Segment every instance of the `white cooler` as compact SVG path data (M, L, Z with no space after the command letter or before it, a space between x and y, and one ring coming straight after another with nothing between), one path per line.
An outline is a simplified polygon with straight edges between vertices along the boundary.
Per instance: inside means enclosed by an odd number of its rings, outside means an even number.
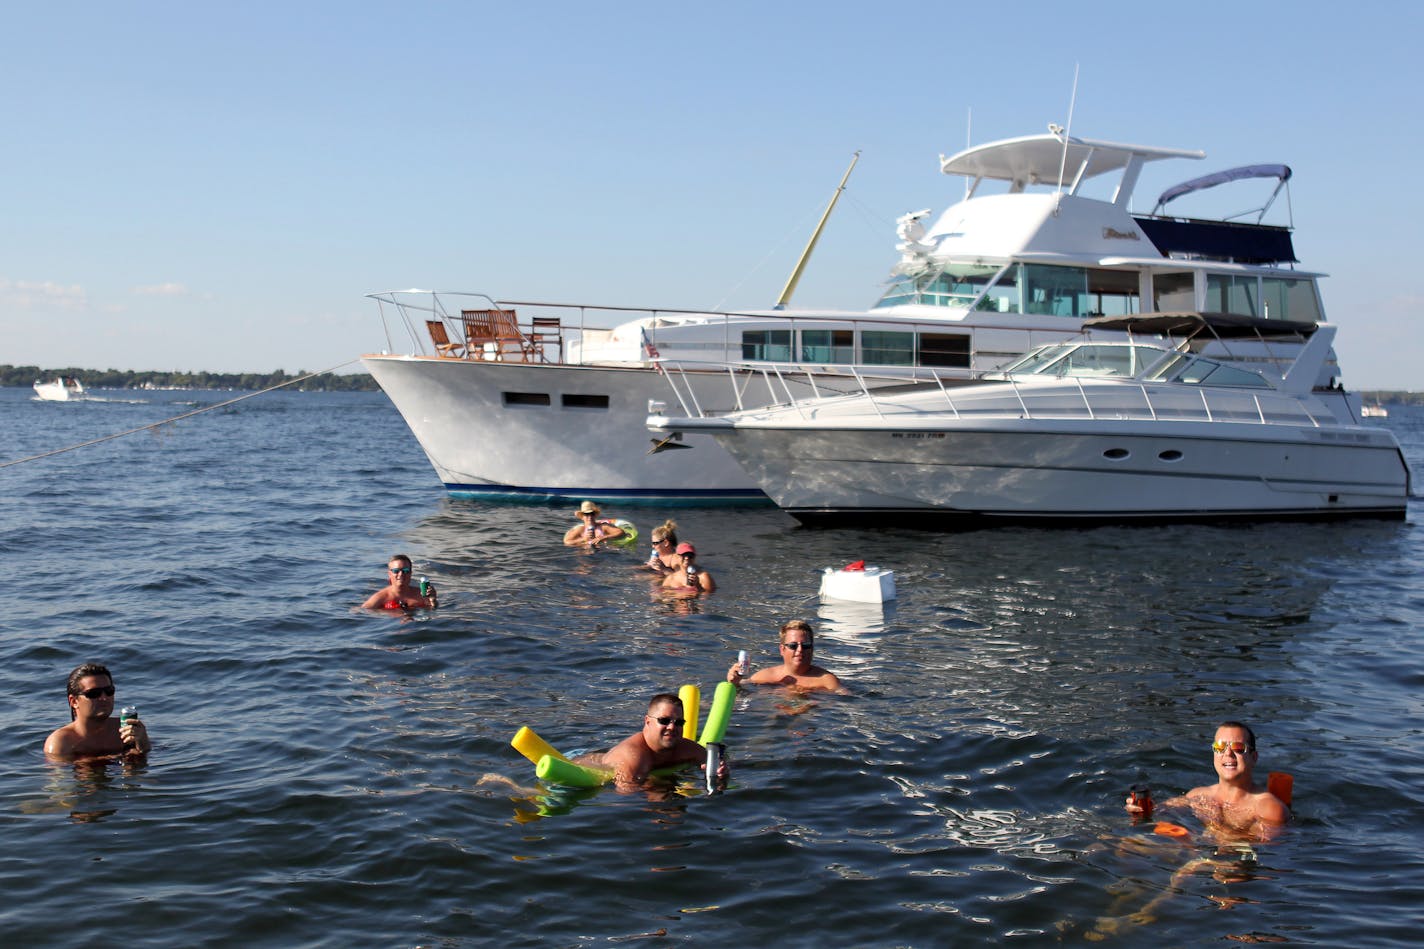
M897 598L893 571L882 571L879 567L870 566L860 570L825 568L821 579L820 598L869 603L879 603Z

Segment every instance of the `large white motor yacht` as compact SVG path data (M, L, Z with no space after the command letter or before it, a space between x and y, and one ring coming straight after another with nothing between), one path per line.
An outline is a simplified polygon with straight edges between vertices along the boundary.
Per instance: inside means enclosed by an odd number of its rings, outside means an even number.
M771 365L793 361L814 370L804 381L787 381L795 396L847 385L843 367L870 364L886 375L932 369L947 383L968 381L1042 344L1070 337L1088 317L1156 310L1213 309L1310 323L1322 317L1314 275L1296 270L1289 226L1172 217L1160 205L1207 183L1163 195L1153 213L1132 213L1128 203L1147 163L1201 159L1203 152L1115 143L1068 136L1055 127L1050 133L988 143L939 160L942 173L966 179L965 195L934 220L927 209L903 216L889 285L872 309L859 311L766 310L721 312L547 304L444 291L393 291L370 294L380 308L389 348L362 361L400 411L449 492L459 496L708 502L763 499L762 491L710 437L691 430L652 440L643 424L651 403L669 401L672 392L658 370L658 359L679 360L686 390L701 411L715 413L750 407L775 399L755 375L741 375L739 387L726 387L727 363ZM1290 175L1285 166L1264 166L1250 172L1275 177L1278 193Z
M1085 338L1046 346L976 384L948 387L933 379L716 416L649 417L649 429L664 437L673 432L713 434L775 503L804 522L907 522L921 527L952 521L1113 521L1366 516L1402 518L1410 492L1410 471L1390 430L1361 423L1360 398L1345 391L1327 369L1336 327L1220 314L1170 313L1088 320ZM1205 356L1207 350L1225 354L1247 342L1281 347L1281 372Z

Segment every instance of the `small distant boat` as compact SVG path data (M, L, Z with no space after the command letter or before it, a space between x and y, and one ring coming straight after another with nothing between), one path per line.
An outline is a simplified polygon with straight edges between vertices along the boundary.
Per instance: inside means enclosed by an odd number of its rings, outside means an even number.
M1373 404L1366 404L1362 406L1361 411L1362 417L1375 418L1384 418L1388 417L1388 412L1385 407L1377 403Z
M44 382L36 381L33 386L35 392L38 399L48 401L65 401L82 400L86 398L87 394L82 384L77 378L69 377L58 377L52 382Z

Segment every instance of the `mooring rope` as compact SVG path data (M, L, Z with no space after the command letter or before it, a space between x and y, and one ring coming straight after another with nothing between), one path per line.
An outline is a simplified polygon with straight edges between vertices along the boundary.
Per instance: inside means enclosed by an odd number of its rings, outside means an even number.
M210 411L232 405L250 398L321 375L333 372L358 361L353 359L333 367L293 378L261 390L245 394L236 398L181 414L164 420L73 445L6 462L0 462L0 469L49 457L137 433L153 429Z

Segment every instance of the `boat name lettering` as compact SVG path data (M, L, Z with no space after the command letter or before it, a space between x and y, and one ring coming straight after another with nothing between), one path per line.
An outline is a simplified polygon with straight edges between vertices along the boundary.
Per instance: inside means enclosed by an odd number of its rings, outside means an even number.
M1124 232L1111 227L1104 227L1102 233L1103 239L1114 239L1131 240L1136 241L1140 239L1137 231L1135 230Z
M942 439L946 437L945 433L929 432L892 432L891 437L897 439Z

